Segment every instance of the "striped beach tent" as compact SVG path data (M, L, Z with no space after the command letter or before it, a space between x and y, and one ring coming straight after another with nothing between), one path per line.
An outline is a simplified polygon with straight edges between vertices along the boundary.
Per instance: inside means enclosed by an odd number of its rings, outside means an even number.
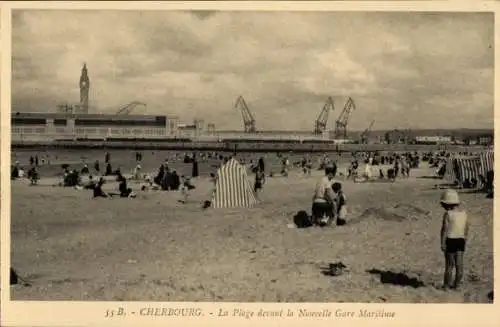
M492 171L494 167L493 155L493 151L486 151L476 156L467 156L451 155L446 162L446 171L444 179L457 184L461 187L468 181L476 180L477 182L481 181L480 175L486 179L488 171ZM481 183L478 183L477 187L482 187Z
M486 151L480 154L481 165L481 169L484 177L488 171L493 171L494 169L494 155L493 151Z
M448 181L446 182L455 183L456 181L456 177L454 167L454 161L455 157L452 155L450 155L446 160L445 167L445 171L444 180Z
M249 182L245 167L233 158L231 159L217 171L217 179L214 194L212 198L211 205L214 208L224 208L249 207L257 203L255 196Z
M465 186L464 185L467 181L471 182L473 180L480 181L480 176L484 176L482 170L481 160L479 156L475 157L457 157L455 160L454 166L457 183L461 186Z

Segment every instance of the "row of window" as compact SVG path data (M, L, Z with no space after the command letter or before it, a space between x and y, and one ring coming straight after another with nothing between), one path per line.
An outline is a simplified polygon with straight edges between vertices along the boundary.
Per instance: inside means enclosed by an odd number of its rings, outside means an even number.
M97 136L97 135L105 137L110 135L117 136L133 137L148 136L156 136L154 137L169 135L175 135L175 131L171 130L166 133L165 128L135 129L105 128L76 128L75 131L76 136ZM48 133L47 128L38 126L39 127L12 127L12 134L37 134L39 135ZM66 134L70 133L69 129L62 127L55 127L55 134Z
M137 135L135 136L142 135L147 135L160 136L165 135L165 129L160 128L146 129L128 129L106 128L76 128L76 135L104 135L102 136L110 135L121 135L128 136Z
M164 128L137 129L131 129L109 128L76 128L75 131L78 134L84 133L89 134L106 134L110 133L115 134L120 134L127 135L148 133L152 135L162 135L166 133ZM15 127L13 126L11 131L14 133L24 133L28 134L33 133L46 133L48 129L42 126L32 127ZM68 129L64 127L56 127L55 130L56 133L67 133Z
M158 116L153 119L136 119L138 118L128 119L123 118L119 119L114 118L105 119L101 118L97 119L76 119L73 121L75 126L101 126L105 125L110 126L150 126L165 127L167 123L167 118L163 116ZM46 125L48 120L45 118L25 117L21 118L15 116L11 118L11 124L19 126L26 125ZM53 119L54 125L67 125L68 121L67 119ZM169 120L169 125L172 130L176 125L176 120Z
M19 134L45 134L46 132L46 128L44 127L33 127L35 128L27 127L22 128L16 127L12 127L12 133Z

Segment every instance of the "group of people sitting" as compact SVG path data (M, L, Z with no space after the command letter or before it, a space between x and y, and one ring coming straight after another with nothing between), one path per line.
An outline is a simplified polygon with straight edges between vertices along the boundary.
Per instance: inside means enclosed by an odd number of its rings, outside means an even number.
M396 156L393 161L388 159L382 160L371 156L365 160L365 165L364 170L361 174L358 172L359 166L358 158L354 158L348 169L348 179L351 178L356 182L366 181L370 180L377 179L374 169L378 169L378 180L395 181L398 176L406 178L410 177L410 171L412 167L415 167L415 160L402 156ZM383 162L393 165L390 167L385 170L380 166ZM386 158L383 155L382 158Z
M28 175L26 177L30 180L30 184L33 185L37 185L40 178L40 176L36 166L34 165L32 166L31 166L26 175ZM21 168L17 162L12 168L11 173L11 180L15 180L17 179L24 178L25 174L24 169Z
M111 198L114 196L118 196L122 198L135 198L137 194L133 192L131 188L128 187L127 183L127 179L120 174L117 176L117 180L119 183L118 188L118 192L106 192L102 190L102 187L106 181L102 176L96 183L92 176L89 176L89 181L85 184L84 188L88 189L93 191L93 198L103 197L104 198Z
M177 172L169 167L167 163L162 164L158 170L158 174L154 177L153 181L148 181L151 185L155 184L159 186L163 190L167 191L172 190L179 190L182 183L180 179L184 176L179 176Z
M88 175L88 181L84 183L82 182L81 173L85 174L85 171L78 172L78 170L70 169L68 165L64 165L64 170L62 182L58 185L64 187L73 187L77 189L93 190L93 198L102 197L108 198L112 197L116 195L120 197L134 198L136 195L132 190L127 184L127 180L118 169L114 174L114 175L119 183L118 188L118 192L106 192L102 190L102 186L104 185L105 181L104 177L100 177L97 182L92 175Z

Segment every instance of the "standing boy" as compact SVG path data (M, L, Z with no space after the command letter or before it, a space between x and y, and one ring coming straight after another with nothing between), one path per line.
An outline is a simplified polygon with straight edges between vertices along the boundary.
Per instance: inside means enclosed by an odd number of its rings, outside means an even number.
M467 213L459 208L460 204L458 193L454 190L447 190L442 194L440 203L445 211L442 224L441 233L441 248L445 255L445 268L443 289L453 288L454 289L460 289L463 276L464 264L463 260L469 228ZM455 270L455 278L452 283L453 270Z
M346 223L346 217L347 213L346 206L346 198L344 193L342 189L342 184L338 182L334 182L332 186L333 192L334 192L336 197L335 200L335 205L334 207L335 213L334 213L337 219L337 225L345 225Z
M264 172L259 165L255 173L254 192L255 195L258 201L259 200L260 202L259 192L262 190L264 182L265 182L265 176Z

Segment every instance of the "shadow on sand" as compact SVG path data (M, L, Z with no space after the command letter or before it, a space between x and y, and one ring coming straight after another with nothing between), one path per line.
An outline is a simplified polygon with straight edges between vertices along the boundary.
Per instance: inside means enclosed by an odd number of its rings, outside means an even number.
M406 287L411 287L415 288L424 287L425 285L424 283L416 278L410 278L407 274L403 273L395 273L391 271L383 271L376 269L367 270L368 273L376 275L380 275L380 282L384 284L389 284Z
M420 179L428 179L441 180L444 178L437 176L419 176L415 178Z

